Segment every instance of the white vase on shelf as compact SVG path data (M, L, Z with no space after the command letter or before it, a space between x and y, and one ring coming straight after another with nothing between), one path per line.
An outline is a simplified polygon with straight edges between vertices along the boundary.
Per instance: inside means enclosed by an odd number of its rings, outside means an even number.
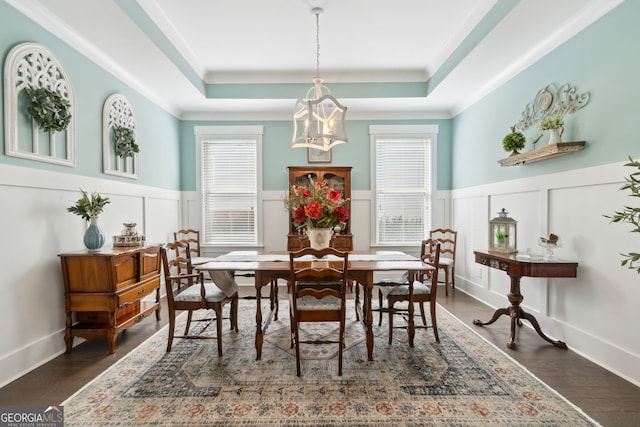
M559 127L561 128L549 129L549 136L550 134L549 141L549 145L562 142L562 136L564 129L565 128Z

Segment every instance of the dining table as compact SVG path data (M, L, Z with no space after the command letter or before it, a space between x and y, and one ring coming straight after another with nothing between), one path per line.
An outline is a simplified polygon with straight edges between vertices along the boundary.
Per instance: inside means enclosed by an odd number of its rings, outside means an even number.
M289 280L291 272L288 252L261 253L257 251L233 251L211 259L207 262L193 267L199 271L208 272L213 280L226 293L237 289L237 282L229 279L239 272L253 274L256 294L256 328L255 337L256 361L261 359L264 336L278 309L277 298L273 299L274 287L277 297L277 283L278 279ZM356 318L362 322L365 331L368 360L373 361L374 344L372 306L372 293L374 286L374 274L384 272L407 272L409 278L416 277L417 273L433 270L433 267L414 256L400 251L377 251L368 253L349 252L347 271L349 280L363 288L363 301L359 301L359 292L355 292ZM327 263L335 262L330 255L319 260L309 256L300 258L295 265L295 269L319 262ZM262 289L265 285L271 287L271 303L268 311L263 317L262 308ZM413 303L409 303L408 330L409 343L412 347L415 331L413 319ZM409 280L411 289L414 283Z

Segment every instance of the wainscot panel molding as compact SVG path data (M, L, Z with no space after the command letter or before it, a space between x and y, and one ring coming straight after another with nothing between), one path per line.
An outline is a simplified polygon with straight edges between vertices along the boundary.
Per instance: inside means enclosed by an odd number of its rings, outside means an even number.
M100 225L107 239L104 247L111 247L112 236L120 234L124 222L136 222L138 231L155 243L164 243L169 233L178 228L182 221L180 212L181 192L122 182L4 164L0 164L0 199L3 207L0 211L0 221L3 225L3 238L12 244L3 259L7 268L1 285L3 296L0 300L0 322L13 325L10 333L5 333L0 341L0 387L29 372L64 352L64 332L65 324L63 279L58 253L84 249L83 239L86 223L78 216L66 211L80 196L79 189L98 192L111 199L100 218ZM36 296L40 303L34 308L29 296ZM76 339L75 345L83 341Z
M569 348L618 375L640 386L640 343L637 339L638 320L636 303L640 298L640 278L636 272L620 266L620 254L638 249L639 242L636 233L630 233L631 228L620 224L612 224L603 215L611 214L622 206L631 203L627 194L619 190L627 171L622 162L606 165L461 189L452 191L452 226L458 230L459 241L456 268L456 289L469 294L495 308L506 306L510 280L505 273L474 263L473 250L487 248L488 222L500 208L505 208L518 223L518 251L525 252L529 247L533 253L543 254L545 250L537 245L538 237L554 233L560 236L564 245L555 252L558 257L579 262L577 278L551 279L523 278L521 283L525 309L535 315L546 334L566 342ZM505 322L505 318L497 320L496 324ZM487 320L493 313L487 312ZM540 345L548 345L542 339Z

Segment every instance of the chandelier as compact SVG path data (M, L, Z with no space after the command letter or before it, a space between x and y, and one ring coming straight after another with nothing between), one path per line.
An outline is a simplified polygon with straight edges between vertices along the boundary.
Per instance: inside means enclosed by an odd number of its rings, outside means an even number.
M323 12L322 8L316 7L311 10L316 16L316 76L313 80L314 86L308 90L304 99L297 100L293 117L293 131L292 148L312 148L324 151L330 150L333 146L347 142L344 120L347 108L339 103L330 93L329 89L323 85L323 80L320 76L319 67L320 48L319 37L319 14Z

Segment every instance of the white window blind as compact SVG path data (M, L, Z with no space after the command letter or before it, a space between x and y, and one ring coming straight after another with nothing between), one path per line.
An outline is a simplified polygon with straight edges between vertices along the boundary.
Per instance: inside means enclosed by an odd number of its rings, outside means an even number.
M202 199L204 226L203 243L217 245L253 245L257 244L257 150L257 143L256 138L246 137L229 137L223 136L215 139L203 139L201 144L202 184Z
M375 178L376 200L376 235L378 244L397 245L419 245L430 228L431 158L431 143L427 137L403 136L393 137L375 136Z

